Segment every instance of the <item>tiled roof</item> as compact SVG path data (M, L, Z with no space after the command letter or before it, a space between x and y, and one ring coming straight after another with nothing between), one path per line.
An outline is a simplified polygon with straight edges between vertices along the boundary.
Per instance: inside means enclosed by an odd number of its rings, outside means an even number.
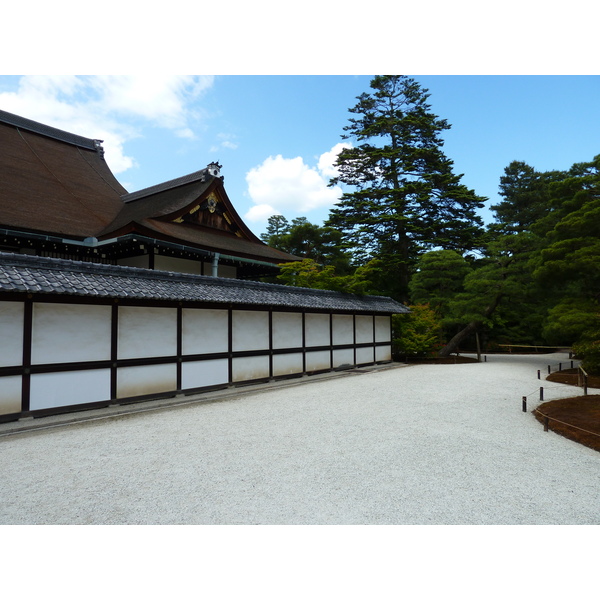
M154 219L145 219L140 222L149 229L160 234L167 239L176 239L181 243L186 243L212 251L270 262L274 264L297 261L298 257L269 246L263 243L256 243L250 240L239 238L232 234L217 230L183 224L165 222Z
M7 229L22 231L31 231L72 238L94 237L110 223L124 206L120 196L126 191L116 179L92 140L61 131L2 111L0 120L0 224Z
M196 182L205 183L209 178L208 169L206 168L201 170L156 185L123 195L122 200L126 203L130 202L156 194L160 193L164 191L179 187L186 184Z
M87 138L58 129L5 111L0 110L0 121L7 124L48 137L77 146L91 150L102 151L100 144L103 140L96 140Z
M386 314L410 312L405 306L387 297L375 296L361 296L330 291L291 287L280 285L134 268L5 253L0 253L0 292L42 293L104 298L122 298L159 301L181 301L297 308L381 313Z

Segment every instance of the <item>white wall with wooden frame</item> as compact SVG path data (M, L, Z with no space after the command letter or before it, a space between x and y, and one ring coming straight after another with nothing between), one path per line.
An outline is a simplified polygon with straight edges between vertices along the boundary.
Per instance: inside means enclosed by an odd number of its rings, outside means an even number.
M298 376L349 366L391 361L391 320L390 315L332 312L291 308L209 305L179 303L103 300L51 295L27 296L14 293L0 303L0 420L12 420L31 415L37 416L81 408L88 408L161 396L192 392L250 382Z

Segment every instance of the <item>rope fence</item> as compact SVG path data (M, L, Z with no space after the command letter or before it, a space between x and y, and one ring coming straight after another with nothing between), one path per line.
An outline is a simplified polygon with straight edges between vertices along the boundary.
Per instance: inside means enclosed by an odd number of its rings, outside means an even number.
M571 360L567 362L562 362L556 363L552 365L547 365L547 373L550 374L553 372L560 372L564 369L574 369L576 365L574 364L580 362L578 361ZM540 370L538 370L538 379L540 379Z
M570 428L576 429L592 436L600 437L599 433L590 431L545 414L536 407L531 413L537 414L542 417L545 432L549 431L549 420L558 423ZM584 392L583 396L587 396L588 390L588 373L578 364L578 387L582 387ZM544 387L540 387L527 395L522 396L522 411L527 413L527 401L528 397L535 395L539 397L539 403L544 402ZM561 371L563 363L559 363L556 365L548 365L548 374L552 373L552 367L557 365L556 371ZM546 386L546 389L565 389L558 386ZM574 368L574 361L570 361L570 369ZM540 370L537 370L539 380L541 377Z
M527 402L528 398L534 395L534 394L539 397L539 401L540 403L544 402L544 394L545 390L549 390L558 389L562 390L565 388L558 386L548 386L536 388L536 390L527 395L522 396L522 411L527 413Z
M549 431L549 421L551 420L566 426L586 433L595 436L600 437L600 434L582 428L574 425L549 416L543 413L537 408L532 412L538 414L543 417L544 425L544 430L545 432Z

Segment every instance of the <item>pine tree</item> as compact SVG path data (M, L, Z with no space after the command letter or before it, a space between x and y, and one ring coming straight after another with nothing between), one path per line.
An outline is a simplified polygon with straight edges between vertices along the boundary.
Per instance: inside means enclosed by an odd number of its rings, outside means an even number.
M482 207L484 200L460 183L462 175L452 174L452 162L443 154L441 133L450 128L449 124L432 113L427 101L429 94L416 81L405 76L377 76L371 82L372 93L365 93L358 97L358 102L350 111L359 117L350 119L341 138L353 140L356 145L340 152L336 164L339 175L330 181L330 185L344 184L356 189L344 193L339 203L330 213L328 224L343 232L357 262L365 262L373 258L381 258L388 270L388 289L382 291L406 302L411 268L417 256L424 251L438 248L464 251L476 247L482 223L475 209Z
M549 213L551 208L549 189L552 182L564 179L565 173L558 171L553 171L541 173L522 161L513 161L504 169L504 174L500 179L499 194L502 198L501 202L490 207L495 213L497 224L492 225L491 230L497 233L512 233L530 230L534 223Z
M268 224L265 233L261 234L262 241L271 246L276 248L280 248L281 240L283 236L289 233L290 225L287 219L282 215L276 214L268 217Z

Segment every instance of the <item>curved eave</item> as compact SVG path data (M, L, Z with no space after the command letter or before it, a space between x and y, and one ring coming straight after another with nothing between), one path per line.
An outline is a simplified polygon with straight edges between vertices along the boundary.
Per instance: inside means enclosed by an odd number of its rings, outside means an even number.
M217 230L213 231L207 229L188 227L149 219L142 223L130 222L117 230L100 237L99 240L106 242L112 239L117 240L125 236L138 235L176 245L184 246L212 253L218 253L242 259L269 263L275 266L284 262L296 261L301 259L262 244L257 246L254 242L221 233ZM193 235L187 236L181 235L188 232L207 237L204 242L200 239L194 239ZM176 230L177 235L169 235L168 229Z

